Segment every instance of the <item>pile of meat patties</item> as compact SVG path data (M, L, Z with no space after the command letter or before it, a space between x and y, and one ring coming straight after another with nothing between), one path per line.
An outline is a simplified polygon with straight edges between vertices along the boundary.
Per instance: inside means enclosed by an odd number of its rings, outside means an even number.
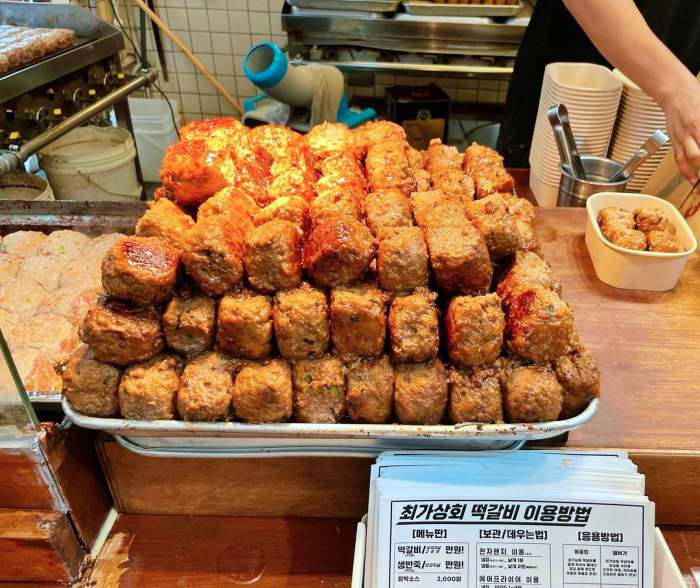
M602 233L608 241L621 247L634 250L668 253L679 253L684 251L677 238L676 228L664 211L658 208L638 209L633 212L619 207L608 207L601 210L598 215L598 222Z
M162 166L163 186L131 236L116 243L103 259L102 276L106 297L88 312L82 330L84 343L66 368L64 390L74 409L90 415L155 420L333 423L341 422L409 424L531 422L551 421L576 415L598 394L599 378L595 360L577 338L571 307L562 300L560 283L542 256L535 232L533 206L513 194L513 182L496 151L474 144L464 154L435 140L424 153L411 148L400 125L373 121L353 131L341 124L322 124L304 137L284 127L267 125L248 130L232 119L193 122L181 131L182 140L167 150Z

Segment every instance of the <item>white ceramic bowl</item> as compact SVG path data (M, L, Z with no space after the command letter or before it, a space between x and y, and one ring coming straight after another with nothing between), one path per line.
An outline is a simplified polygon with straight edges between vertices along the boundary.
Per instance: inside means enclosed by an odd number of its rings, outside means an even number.
M650 195L606 192L602 192L589 197L586 204L588 214L585 239L597 276L602 282L617 288L656 291L666 291L675 287L687 261L697 248L697 241L684 218L674 206L665 200ZM613 244L603 236L597 221L599 211L610 206L620 207L632 211L636 209L657 208L664 210L675 227L678 240L685 251L679 253L667 253L629 250Z

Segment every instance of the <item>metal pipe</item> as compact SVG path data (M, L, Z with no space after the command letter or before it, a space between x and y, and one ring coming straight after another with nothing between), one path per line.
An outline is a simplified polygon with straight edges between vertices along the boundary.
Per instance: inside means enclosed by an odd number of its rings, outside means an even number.
M117 89L68 118L62 121L36 137L24 143L18 151L0 154L0 176L18 170L30 156L90 119L100 112L118 102L143 86L155 80L157 76L156 70L149 70L136 77Z

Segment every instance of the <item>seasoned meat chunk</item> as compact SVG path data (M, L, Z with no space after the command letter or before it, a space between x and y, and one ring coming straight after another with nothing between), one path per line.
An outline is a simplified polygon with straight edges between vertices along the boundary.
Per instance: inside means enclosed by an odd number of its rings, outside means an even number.
M361 220L363 215L363 205L364 193L358 190L344 188L337 190L329 190L324 192L320 192L318 197L311 203L310 212L313 224L317 225L335 222L339 216L352 220Z
M422 192L431 190L432 185L430 173L423 169L413 170L413 176L416 183L416 191Z
M183 367L182 360L172 355L160 354L145 362L133 365L126 369L119 385L119 405L123 418L138 420L170 420L176 418L176 398L180 383L180 377Z
M461 366L476 366L494 362L499 357L503 342L503 334L505 326L505 319L501 306L501 300L496 293L487 295L470 297L462 296L454 297L450 302L445 319L445 326L447 341L447 349L451 362Z
M393 412L395 375L394 369L387 357L383 356L378 358L364 359L352 363L347 370L347 408L349 417L352 421L364 423L388 423Z
M254 229L247 235L244 257L244 264L249 282L255 289L264 292L274 292L279 289L286 289L298 286L302 278L302 253L303 243L302 236L293 223L282 220L273 220Z
M322 161L331 154L338 152L347 152L352 153L357 157L357 147L352 132L346 125L339 123L322 123L322 124L314 126L306 136L307 141L313 155L318 161Z
M345 408L345 379L341 362L332 356L318 359L299 360L293 368L294 411L295 421L305 423L338 423L343 416Z
M375 243L371 233L367 228L355 220L343 218L335 218L313 228L305 247L304 254L304 265L312 279L321 286L334 286L348 284L360 278L368 268L375 254Z
M514 188L514 181L512 176L506 172L503 162L503 158L494 149L474 143L465 150L463 161L463 169L472 176L476 187L476 196L480 199L494 193L512 193Z
M0 250L2 253L19 257L29 257L37 254L40 247L47 238L45 234L37 231L18 231L7 234L3 238Z
M616 229L636 229L636 224L634 215L631 211L618 207L608 207L599 211L597 220L603 233L609 232Z
M169 301L163 316L163 325L166 342L170 348L188 357L198 354L212 347L215 333L216 302L213 298L202 295L194 295L190 296L175 296Z
M225 146L214 145L205 139L198 138L189 140L184 139L173 144L166 150L161 164L160 175L164 187L172 196L177 203L185 207L196 207L225 187L230 184L230 179L226 177L224 170L229 159L229 155Z
M670 220L664 210L656 208L650 209L639 209L635 210L634 215L637 229L645 233L652 231L659 231L674 235L676 234L676 228Z
M151 237L128 237L117 242L104 257L102 264L102 284L106 293L110 296L131 302L138 305L153 305L161 303L173 295L179 263L179 253L162 239Z
M147 211L139 220L136 226L135 232L138 237L156 237L160 238L179 251L183 249L185 234L195 225L194 220L173 202L165 198L161 198L150 203Z
M507 306L511 301L518 293L533 287L541 287L561 295L562 287L559 279L547 261L543 259L534 253L526 251L520 251L516 253L515 259L508 271L497 287L497 293Z
M242 367L235 380L232 399L235 416L242 421L252 423L267 423L288 421L292 417L293 405L292 379L290 367L286 362L279 360L274 360L264 364L253 364Z
M513 196L506 200L508 211L513 217L518 231L519 239L518 249L524 251L530 251L541 255L541 249L539 241L537 237L535 226L535 214L533 205L523 198Z
M522 291L510 300L506 325L506 334L509 348L521 357L534 361L550 361L570 352L575 331L572 308L555 293L540 287L534 287Z
M520 237L515 221L508 211L506 201L501 194L492 194L483 198L470 203L465 208L466 214L469 219L484 237L492 260L497 260L516 251L519 245Z
M647 246L647 239L645 234L641 231L633 229L620 228L610 230L606 233L604 235L610 242L621 247L634 250L645 250Z
M268 296L256 295L246 291L242 291L225 295L220 301L217 319L217 335L216 340L218 348L236 357L248 359L259 359L267 357L271 351L272 327L272 307Z
M431 183L434 189L442 191L446 196L458 199L461 204L465 205L474 200L475 190L474 182L470 176L459 169L448 169L431 178Z
M304 359L322 356L327 352L329 340L329 321L327 300L324 292L311 287L307 284L303 284L298 288L291 290L278 292L275 297L273 316L275 335L280 354L286 359Z
M651 251L671 253L678 253L683 251L683 249L677 240L675 235L666 231L660 230L651 230L646 233L647 249Z
M24 258L18 256L2 253L0 253L0 283L5 283L9 280L16 277ZM2 245L0 242L0 251L2 251Z
M416 149L412 147L409 147L408 155L409 159L409 163L410 167L413 172L420 171L425 171L425 152Z
M439 346L439 326L438 311L435 304L436 294L424 289L418 289L414 294L396 297L391 304L388 320L392 355L396 362L421 362L436 358Z
M434 177L438 176L442 173L452 170L461 170L462 162L462 156L455 146L444 145L440 139L432 139L425 155L425 169Z
M503 423L503 412L499 374L499 370L493 366L481 366L460 370L453 370L450 379L450 390L449 415L451 423Z
M282 220L292 222L305 236L311 230L311 214L309 204L303 199L297 196L283 196L278 198L270 204L258 212L252 220L256 226L261 225L273 220Z
M563 405L559 418L564 419L571 418L581 413L593 398L600 397L600 376L596 360L590 351L582 346L571 354L563 356L557 359L554 365L557 378L564 391Z
M122 370L108 363L95 360L92 352L87 345L81 345L74 352L65 368L63 375L63 393L74 410L90 416L103 417L114 417L118 412L118 388Z
M441 290L447 293L460 294L480 294L488 291L490 285L493 272L486 243L478 230L466 219L463 223L445 226L434 226L426 229L426 240L431 264L436 282Z
M385 142L405 143L407 139L405 131L400 125L391 121L380 120L365 123L352 131L354 139L363 158L366 155L369 148L373 145Z
M400 191L395 189L381 191L369 193L365 200L365 212L367 225L376 236L379 227L411 227L413 222L409 199Z
M562 408L563 398L563 390L557 379L553 370L546 364L540 364L523 366L515 364L506 366L501 373L501 382L503 405L507 422L514 423L544 422L557 420Z
M234 118L226 117L212 118L192 121L180 129L180 137L182 140L205 139L213 137L228 141L234 141L238 140L243 136L249 133L249 129L238 120Z
M337 152L330 155L318 163L322 174L317 183L319 194L324 190L333 187L348 186L363 190L367 189L367 183L361 166L359 162L352 152Z
M423 233L418 227L384 227L378 233L377 267L379 283L383 289L395 292L399 292L411 290L428 285L429 275L428 253Z
M369 187L373 192L393 189L401 192L407 196L415 190L416 184L411 173L408 158L408 143L404 142L387 141L371 145L368 149L365 163Z
M201 204L197 211L197 219L200 220L210 216L223 215L229 216L234 220L252 220L261 210L254 198L244 191L234 187L226 187L221 190Z
M360 285L349 287L335 287L331 292L330 310L331 324L331 337L335 354L351 357L372 357L383 353L386 336L386 295L380 290L370 286Z
M236 222L225 215L207 217L198 221L194 227L187 233L182 258L187 272L197 283L203 292L211 296L219 296L230 290L241 282L244 273L243 258L245 231L240 230Z
M316 174L312 166L308 172L298 168L289 168L278 175L274 177L270 185L269 194L272 200L289 197L293 197L302 199L307 202L313 201L316 196Z
M461 202L453 196L449 196L440 190L435 189L422 192L415 192L411 195L410 202L414 218L417 225L425 229L433 223L447 224L454 219L458 219L460 222L466 218ZM443 210L442 215L434 213L437 209L446 205L450 207ZM449 213L450 218L446 218L444 213Z
M149 359L161 351L164 345L160 316L153 308L139 308L114 300L101 301L90 309L86 315L82 330L82 339L92 350L96 360L125 365Z
M439 424L443 417L448 400L448 377L443 364L438 358L425 363L409 364L401 364L396 367L395 394L395 412L398 422L403 424L426 425Z
M219 421L226 420L229 415L233 390L233 361L226 355L219 352L205 352L197 356L186 365L181 375L180 384L177 394L177 407L180 417L186 421Z

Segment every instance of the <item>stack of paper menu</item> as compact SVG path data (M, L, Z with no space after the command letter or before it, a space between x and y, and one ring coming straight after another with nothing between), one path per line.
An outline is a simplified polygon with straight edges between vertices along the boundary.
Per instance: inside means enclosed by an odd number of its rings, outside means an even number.
M542 451L507 451L503 452L425 453L394 452L381 454L372 470L368 515L364 588L416 588L454 586L474 588L653 588L654 506L644 495L644 478L625 454Z

